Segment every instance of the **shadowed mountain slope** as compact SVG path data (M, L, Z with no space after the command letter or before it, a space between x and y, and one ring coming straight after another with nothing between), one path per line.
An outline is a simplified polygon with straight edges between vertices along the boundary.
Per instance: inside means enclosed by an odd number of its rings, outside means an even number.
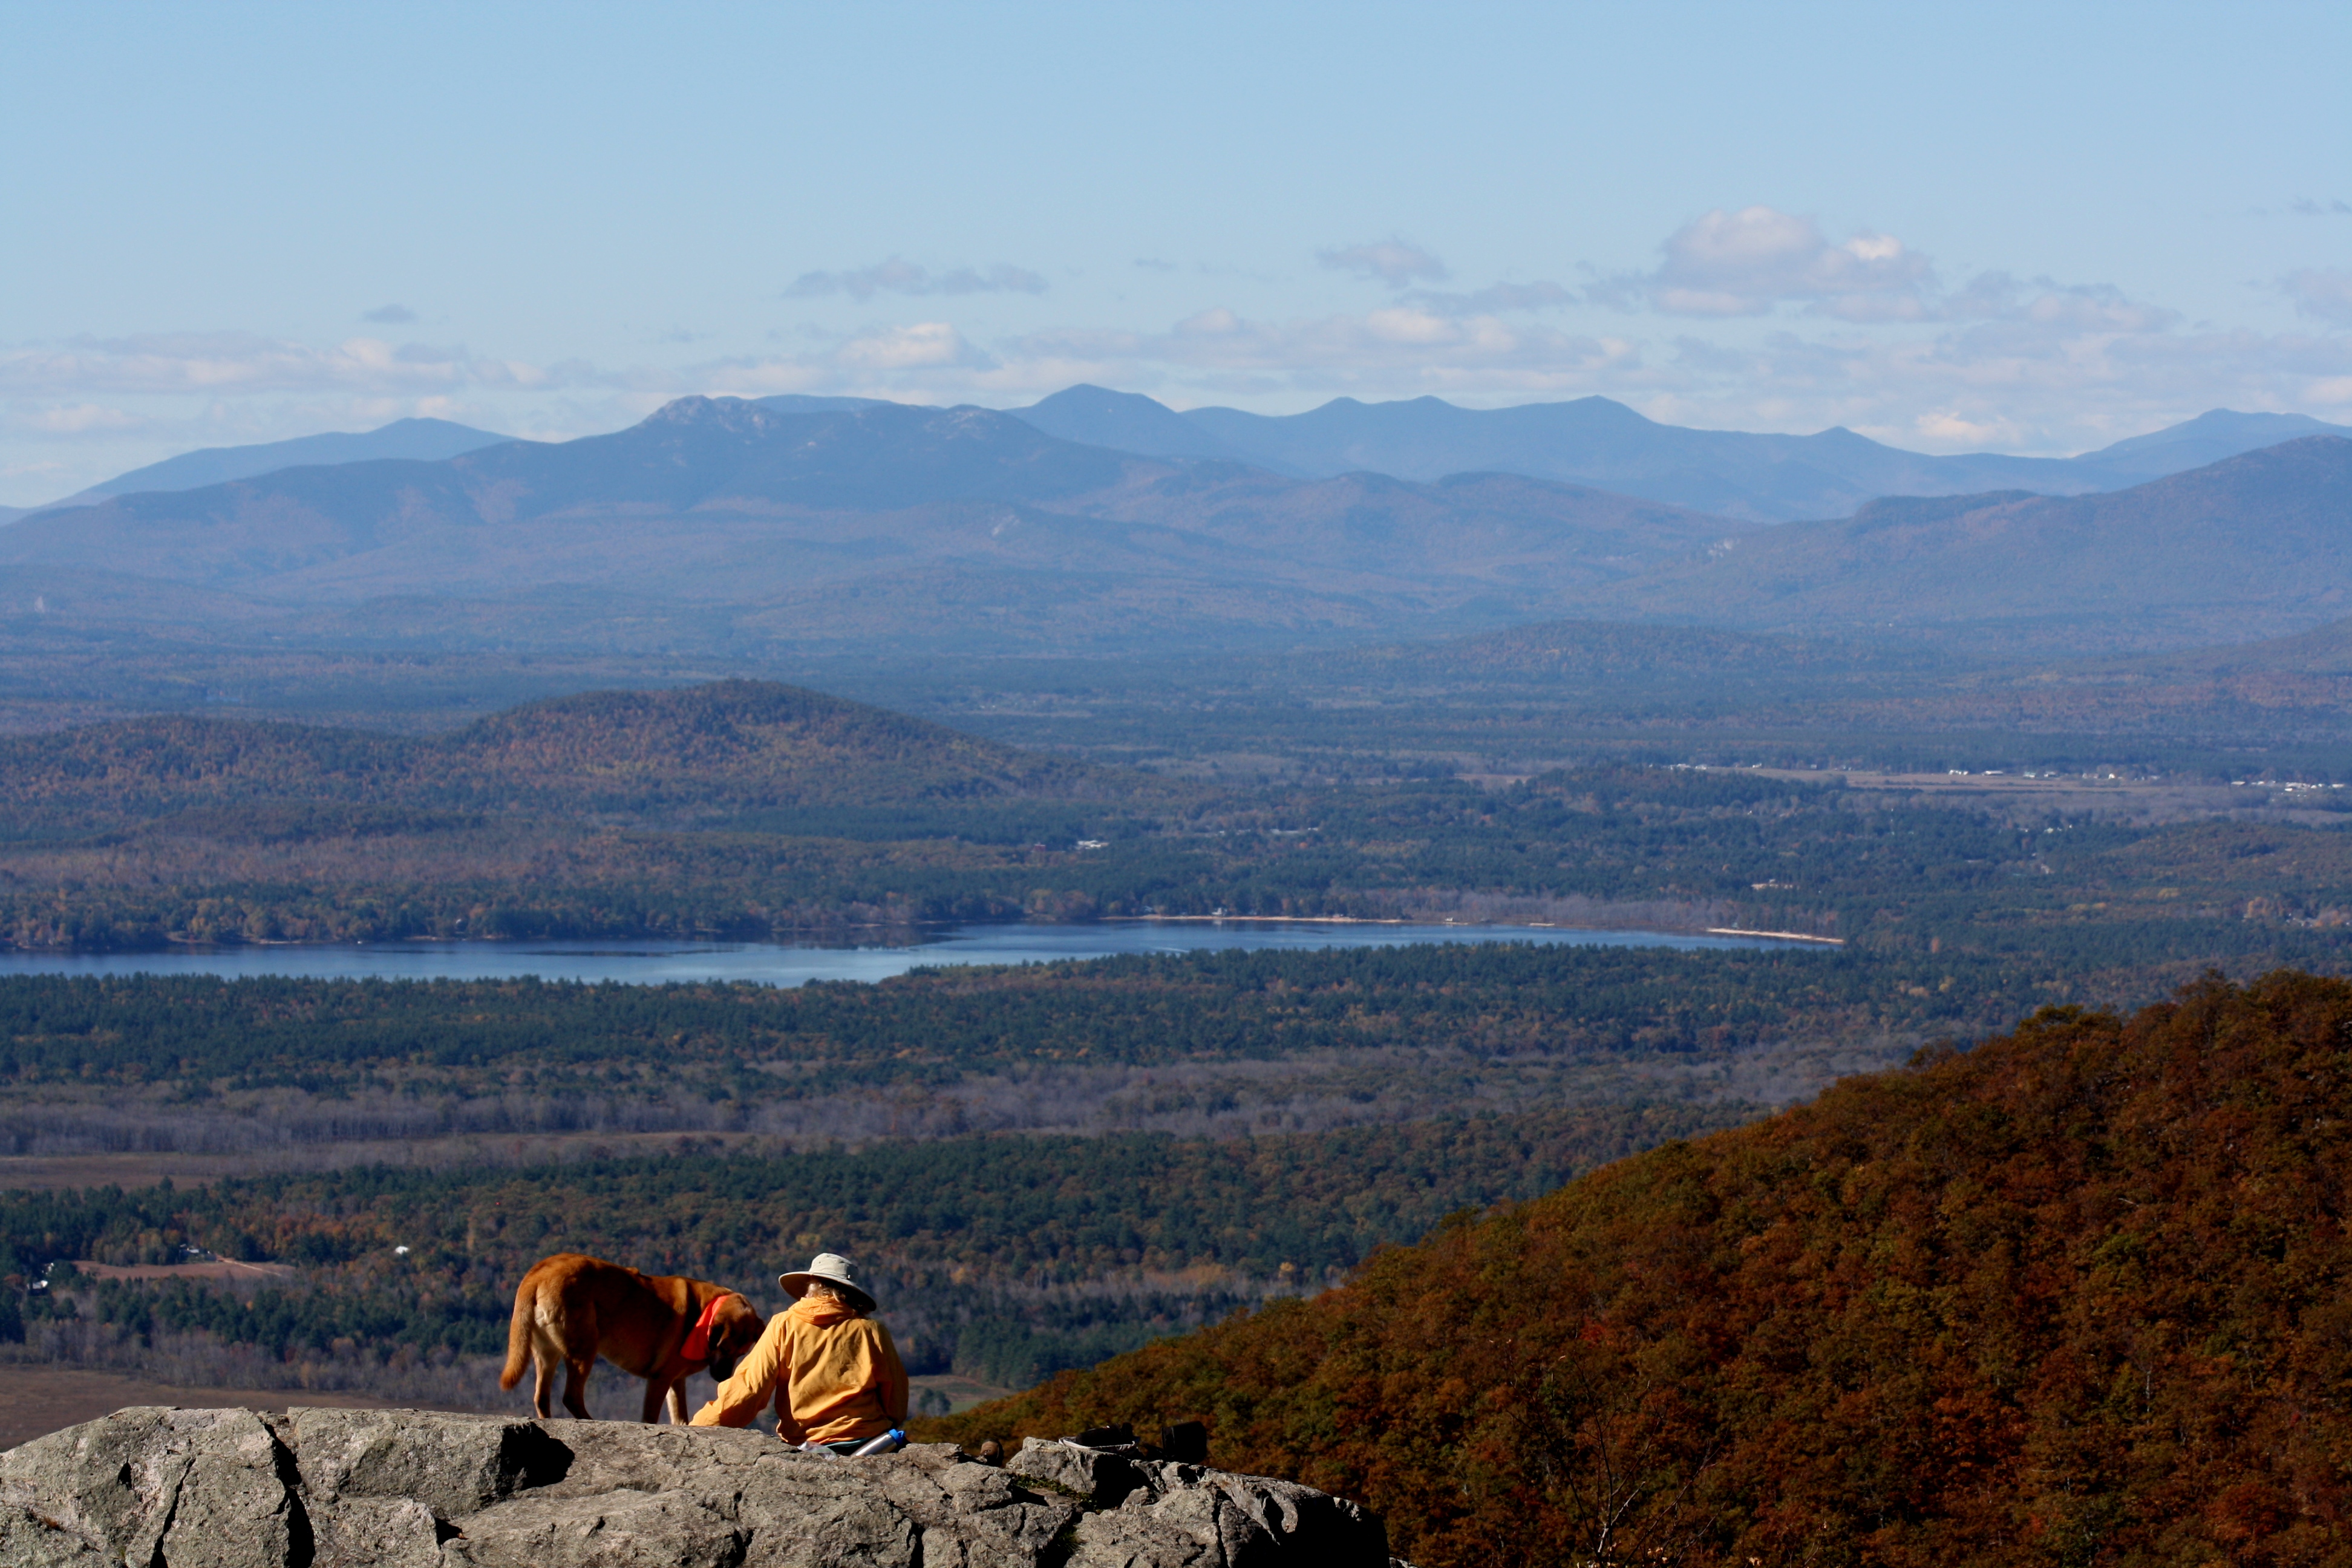
M1041 502L1115 486L1137 459L1052 441L1015 421L973 409L943 413L890 405L851 412L779 414L735 400L682 399L626 431L556 445L519 441L443 463L374 462L299 470L182 493L128 496L88 510L46 514L0 534L0 561L98 565L137 560L148 575L214 586L255 588L283 597L346 597L383 591L448 591L630 573L677 550L684 531L662 523L699 510L733 516L772 514L782 509L887 512L933 503L1007 499ZM534 531L528 525L559 520L562 527Z
M2057 460L1984 456L1942 458L1904 452L1841 428L1804 437L1697 430L1658 424L1606 397L1477 411L1427 397L1370 405L1345 397L1297 416L1266 416L1224 408L1194 409L1183 416L1253 458L1311 474L1370 469L1417 479L1471 470L1504 471L1585 484L1760 522L1842 515L1874 497L1895 493L1937 493L2012 487L2061 491L2100 488Z
M1205 1419L1214 1463L1344 1490L1385 1515L1398 1551L1423 1563L1482 1563L1507 1538L1528 1563L2333 1563L2352 1544L2352 1493L2340 1461L2352 1428L2341 1394L2352 1337L2352 984L2283 973L2242 990L2213 981L2130 1019L2048 1009L2002 1039L1902 1072L1852 1079L1772 1121L1619 1162L1545 1197L1375 1258L1350 1285L1151 1347L936 1426L963 1438Z
M507 442L510 437L435 418L405 418L365 433L325 433L271 443L198 449L127 472L53 505L88 505L116 496L142 492L185 490L306 466L331 466L383 459L438 460Z
M2113 477L2115 488L2204 466L2243 453L2311 436L2352 437L2352 427L2332 425L2305 416L2214 409L2179 425L2116 443L2070 460L2087 469L2096 469Z
M771 395L751 400L757 406L781 413L814 413L850 412L871 407L896 406L889 400L846 396L834 396L794 394Z
M1755 521L1843 516L1879 496L1959 494L2009 489L2061 495L2116 489L2305 435L2352 433L2305 416L2214 410L2194 420L2070 459L2023 458L1991 453L1936 457L1890 447L1841 428L1803 437L1695 429L1660 424L1603 397L1486 410L1462 408L1434 397L1368 405L1345 397L1297 416L1266 416L1213 406L1178 414L1147 397L1078 385L1017 414L1064 438L1140 452L1230 457L1286 473L1312 476L1362 470L1422 480L1470 471L1506 472L1585 485Z
M1059 439L1013 416L979 409L687 398L625 431L558 445L511 441L449 459L306 467L187 491L142 493L38 515L0 531L1 613L25 614L52 641L95 616L110 626L217 624L218 616L135 592L128 576L180 585L279 637L342 637L378 646L697 652L740 661L840 653L1188 652L1444 636L1565 617L1676 623L1839 639L1928 638L1990 658L2140 652L2288 635L2352 612L2352 441L2312 436L2115 493L2054 498L2021 492L1879 500L1835 523L1745 524L1654 500L1495 470L1410 480L1364 469L1306 479L1208 455L1146 456ZM1067 406L1160 426L1179 417L1144 400L1075 388ZM1653 453L1664 472L1705 473L1683 463L1682 432ZM1638 417L1615 405L1561 405L1613 427ZM1803 452L1861 440L1832 431Z
M33 572L121 571L283 604L352 605L393 599L489 600L518 633L539 637L545 618L594 621L660 606L699 606L701 639L805 645L898 639L921 646L1059 642L1064 646L1507 622L1556 607L1565 595L1678 557L1741 526L1653 502L1509 476L1465 476L1425 486L1368 474L1305 482L1214 459L1147 458L1057 440L1011 416L976 408L937 410L887 405L803 414L697 397L674 403L632 430L555 446L520 441L437 464L386 462L311 468L176 494L135 496L29 520L0 534L0 564Z
M1079 384L1012 413L1015 418L1066 440L1169 458L1223 458L1296 477L1302 470L1263 451L1250 451L1227 442L1198 421L1151 397ZM1368 472L1393 472L1383 463L1359 463ZM1348 468L1324 468L1317 472L1348 472Z
M1728 542L1706 554L1591 596L1597 613L1772 630L1929 635L1978 653L2125 651L2252 640L2302 631L2352 611L2352 439L2312 436L2114 493L2055 499L2018 493L1875 501L1847 521L1791 525Z
M1345 398L1299 416L1270 416L1216 407L1180 414L1147 396L1079 384L1012 415L1055 438L1149 457L1213 458L1305 478L1364 469L1412 479L1487 469L1562 480L1765 521L1839 515L1874 495L1962 493L2011 487L2058 494L2119 488L2303 436L2352 432L2304 416L2220 410L2070 459L2030 459L1989 453L1940 457L1902 451L1838 429L1804 437L1700 430L1656 424L1604 397L1497 410L1465 410L1434 398L1368 405ZM442 420L410 418L362 434L327 434L254 446L200 449L146 466L44 507L0 507L0 524L26 514L142 491L189 489L287 468L391 458L436 460L501 443L509 438ZM751 400L769 413L802 415L908 406L868 398L780 395Z
M1252 463L1276 472L1297 474L1288 464L1260 455L1254 456L1217 437L1200 424L1149 397L1082 384L1057 393L1031 406L1012 411L1015 416L1046 433L1066 440L1156 457L1202 457Z
M2302 633L2254 642L2189 650L2135 661L2135 668L2149 672L2352 676L2352 618L2330 622Z

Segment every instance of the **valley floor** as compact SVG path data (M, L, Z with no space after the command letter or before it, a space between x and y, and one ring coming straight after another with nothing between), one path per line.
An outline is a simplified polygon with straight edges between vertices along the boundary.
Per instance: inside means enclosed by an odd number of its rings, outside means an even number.
M12 1447L40 1436L99 1417L126 1406L241 1407L264 1412L281 1412L295 1405L364 1409L411 1407L457 1410L458 1405L417 1405L352 1394L289 1390L264 1391L174 1385L105 1371L72 1367L0 1363L0 1448Z

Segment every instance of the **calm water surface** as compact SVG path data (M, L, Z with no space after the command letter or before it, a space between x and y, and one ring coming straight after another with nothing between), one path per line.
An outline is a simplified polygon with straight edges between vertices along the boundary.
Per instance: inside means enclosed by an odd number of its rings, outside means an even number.
M0 974L122 975L131 973L476 980L533 976L552 980L635 983L746 981L789 986L814 980L876 981L927 965L1012 963L1209 950L1307 950L1505 941L1546 944L1717 949L1785 945L1766 940L1638 931L1547 928L1257 921L1113 921L1082 925L979 924L940 929L907 944L837 945L673 942L406 942L342 946L284 945L84 954L0 952Z

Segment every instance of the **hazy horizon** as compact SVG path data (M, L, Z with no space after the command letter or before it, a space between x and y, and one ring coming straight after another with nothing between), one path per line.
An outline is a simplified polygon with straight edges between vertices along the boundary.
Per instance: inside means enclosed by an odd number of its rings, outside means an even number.
M1473 403L1468 400L1440 399L1467 409L1489 411L1528 406L1574 400L1561 399L1529 399L1515 403ZM352 435L363 435L405 419L418 417L415 416L402 416L395 419L385 421L384 425L348 431L337 430L302 431L293 437L273 438L273 442L253 443L264 446L285 440L297 440L306 436L348 434ZM1370 405L1386 402L1412 401L1435 395L1416 395L1415 399L1355 399L1344 395L1326 399L1306 410L1287 411L1282 412L1310 412L1314 409L1328 406L1334 403L1357 402ZM186 456L193 452L225 449L221 447L182 447L164 453L160 457L134 468L123 470L124 475L178 457ZM2206 414L2287 414L2293 411L2273 410L2225 409L2202 410L2191 418ZM2098 448L2086 448L2083 451L2055 454L2036 454L2003 453L1998 448L1988 448L1983 455L2049 456L2070 457L2085 456ZM558 442L585 438L598 435L612 434L614 430L595 429L551 437ZM550 438L517 436L510 432L498 430L487 426L473 426L488 434L516 439L546 439ZM1182 413L1196 408L1225 406L1208 403L1167 405L1174 412ZM2173 426L2153 426L2150 430L2129 432L2115 438L2119 441L2131 439L2134 436L2149 435ZM739 396L742 395L725 393L703 394L678 394L680 398L704 395L720 398ZM929 405L921 405L906 398L882 399L907 406L938 406ZM121 478L121 474L109 474L93 483L101 484ZM1738 433L1717 427L1694 426L1685 427L1702 430L1715 429L1722 433ZM1901 450L1922 452L1924 448L1901 447L1896 443L1885 443ZM1094 384L1079 383L1057 391L1071 391ZM1827 432L1801 431L1797 432L1778 432L1781 434L1811 435ZM51 500L62 500L69 498L61 496L47 498ZM991 405L979 404L972 404L965 405L985 407ZM1015 412L1028 405L1014 405ZM1110 391L1120 392L1125 389L1106 388ZM1980 455L1977 454L1938 454L1943 455ZM630 420L632 426L641 420ZM1048 393L1047 398L1056 395ZM2184 422L2175 421L2174 426ZM236 449L234 445L226 449ZM624 426L614 428L627 428Z
M1051 5L982 17L886 6L823 16L703 6L660 16L582 5L556 30L534 15L431 6L334 16L272 4L197 13L15 5L5 79L16 239L0 268L0 503L41 503L173 454L429 416L553 440L625 426L677 395L801 393L1013 408L1078 382L1267 414L1433 395L1474 408L1608 395L1664 424L1801 434L1840 426L1924 454L2085 452L2221 406L2352 421L2352 199L2332 111L2352 16L2330 6L2277 5L2224 28L2193 6L1975 11L1965 22L1830 5L1772 12L1493 6L1444 18L1402 7L1095 11Z

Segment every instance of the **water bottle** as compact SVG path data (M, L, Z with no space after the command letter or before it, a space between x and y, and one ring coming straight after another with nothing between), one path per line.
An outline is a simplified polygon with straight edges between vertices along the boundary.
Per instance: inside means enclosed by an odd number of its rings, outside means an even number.
M907 1436L904 1430L894 1428L877 1436L853 1451L849 1457L869 1457L894 1452L906 1445Z

